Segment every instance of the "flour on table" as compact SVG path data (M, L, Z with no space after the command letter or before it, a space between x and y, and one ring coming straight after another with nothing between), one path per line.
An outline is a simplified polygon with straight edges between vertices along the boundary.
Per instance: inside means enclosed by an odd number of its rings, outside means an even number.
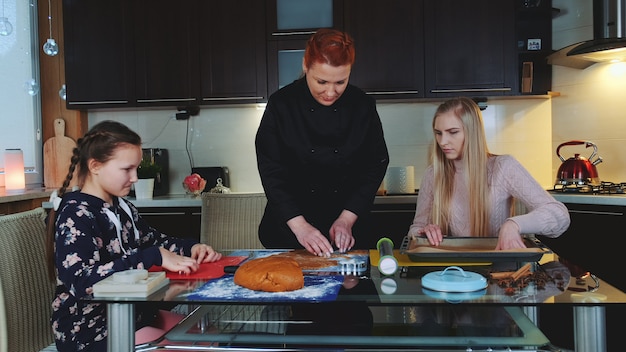
M254 291L235 284L233 280L233 276L229 275L216 280L211 281L186 296L190 299L225 300L231 300L233 299L255 301L324 301L335 300L343 281L343 276L305 276L305 286L301 289L284 292L274 292Z

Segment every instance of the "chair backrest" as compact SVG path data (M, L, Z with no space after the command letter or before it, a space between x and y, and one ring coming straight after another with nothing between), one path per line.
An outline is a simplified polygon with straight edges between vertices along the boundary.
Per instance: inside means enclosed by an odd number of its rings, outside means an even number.
M200 240L218 250L237 249L262 249L263 247L258 238L258 227L264 212L267 201L265 193L202 193L201 231Z
M45 239L46 241L45 210L40 207L33 210L8 215L0 216L0 351L38 351L48 346L54 342L50 320L52 309L51 304L54 296L55 284L49 279L47 271Z

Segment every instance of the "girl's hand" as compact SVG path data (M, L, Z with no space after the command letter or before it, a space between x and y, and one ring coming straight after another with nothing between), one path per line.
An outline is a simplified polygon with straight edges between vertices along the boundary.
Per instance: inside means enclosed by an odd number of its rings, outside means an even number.
M205 244L199 243L192 246L191 252L191 259L195 259L196 263L200 264L201 263L205 263L214 262L222 258L222 254L216 251L210 246Z
M503 250L521 248L526 248L521 235L519 227L513 220L506 220L502 225L499 231L498 243L495 249L498 250Z
M428 239L430 244L434 246L439 246L441 243L443 239L443 234L440 227L434 224L431 224L427 225L418 231L419 234L421 234L425 235Z
M161 247L159 248L162 258L162 262L161 266L169 271L182 273L189 274L198 270L199 266L193 258L179 255Z

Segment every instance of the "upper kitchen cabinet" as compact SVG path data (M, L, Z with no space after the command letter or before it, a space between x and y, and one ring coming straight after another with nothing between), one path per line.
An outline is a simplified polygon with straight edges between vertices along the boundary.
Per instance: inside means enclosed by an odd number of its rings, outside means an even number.
M478 0L468 1L448 0L424 1L425 63L425 97L448 97L461 95L474 96L487 96L514 95L518 90L518 72L515 33L515 8L513 0Z
M277 90L299 78L302 72L302 61L307 39L320 28L330 28L343 29L343 0L268 0L266 14L267 42L267 82L269 95Z
M67 106L71 109L89 109L119 107L188 106L261 102L267 100L265 34L265 2L252 0L186 0L175 2L161 0L111 1L88 1L64 0L66 51L66 81L68 96Z
M553 53L552 48L552 16L559 11L552 8L552 1L548 0L538 1L516 0L516 40L518 52L518 69L521 79L519 92L521 95L546 94L551 90L552 84L552 66L548 64L547 57Z
M218 1L201 1L200 16L200 62L201 104L250 103L266 101L267 97L265 24L265 5L263 1L253 0L222 0Z
M124 107L134 103L135 99L134 79L135 73L134 69L135 65L132 33L132 14L125 0L92 1L76 0L63 0L64 43L65 59L66 104L68 109L83 109Z
M344 0L344 29L353 36L355 42L356 56L349 81L377 99L419 98L424 96L424 63L423 2L419 0L398 0L389 2L377 0Z
M136 0L128 3L134 4L134 35L136 82L136 98L137 106L174 105L197 105L199 92L199 51L198 4L196 0L184 0L173 3L169 0Z
M267 0L267 28L269 40L297 39L306 39L319 28L334 28L341 29L343 26L343 0Z

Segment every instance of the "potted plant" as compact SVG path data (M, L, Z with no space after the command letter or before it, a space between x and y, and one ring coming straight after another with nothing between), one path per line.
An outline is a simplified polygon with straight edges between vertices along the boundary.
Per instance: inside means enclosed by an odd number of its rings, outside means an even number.
M143 159L137 169L137 173L138 181L134 184L136 199L151 199L153 195L154 187L154 180L158 177L161 171L162 167L147 159Z
M161 171L162 167L147 159L143 159L138 167L137 171L137 175L139 179L149 179L151 178L156 179Z

